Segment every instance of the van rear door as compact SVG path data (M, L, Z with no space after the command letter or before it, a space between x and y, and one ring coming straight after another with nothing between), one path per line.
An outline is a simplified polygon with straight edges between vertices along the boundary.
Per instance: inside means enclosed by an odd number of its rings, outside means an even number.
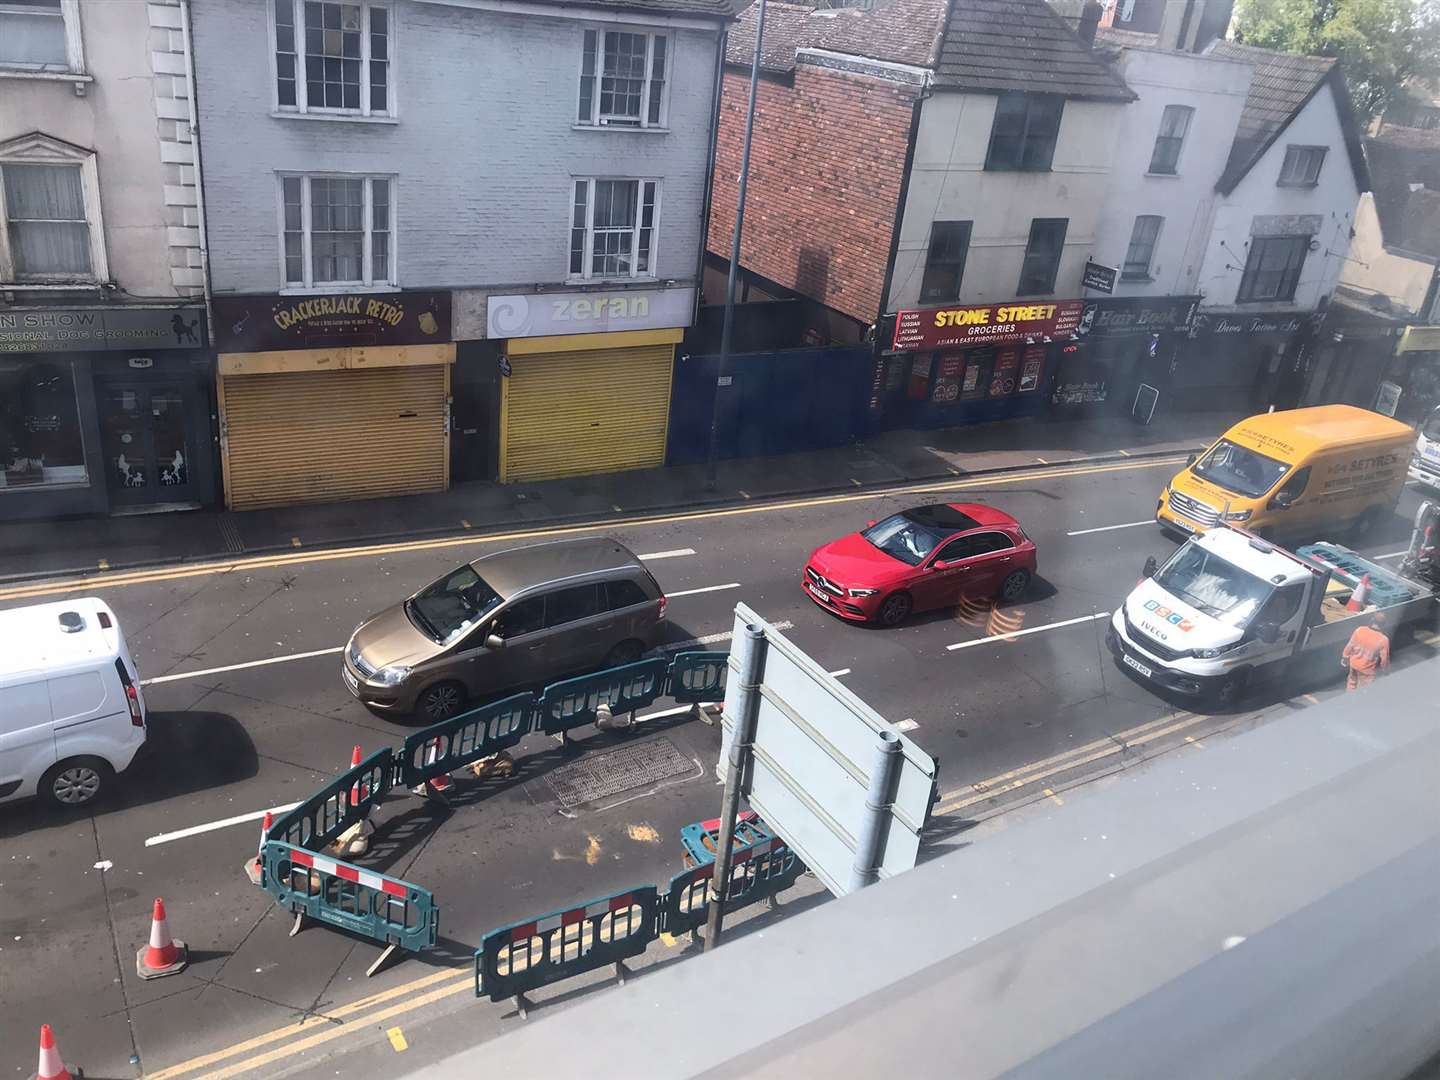
M33 792L40 777L58 759L53 729L51 708L47 682L43 679L0 688L0 798Z
M50 704L54 722L55 749L60 759L81 755L99 756L112 763L127 763L137 738L124 690L112 661L108 663L102 662L94 668L52 677L48 681Z

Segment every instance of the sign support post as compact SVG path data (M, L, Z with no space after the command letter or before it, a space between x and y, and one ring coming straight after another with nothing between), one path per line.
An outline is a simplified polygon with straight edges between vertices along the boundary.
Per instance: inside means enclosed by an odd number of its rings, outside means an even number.
M749 764L760 703L759 685L762 677L766 643L763 627L749 623L742 634L734 639L738 665L733 733L724 785L714 868L708 887L709 898L704 945L704 952L711 951L719 942L722 926L722 910L731 874L735 827L743 773Z
M874 762L870 774L865 806L865 814L858 839L849 888L853 892L876 882L883 859L885 830L894 802L902 760L900 739L893 731L884 731L875 748Z

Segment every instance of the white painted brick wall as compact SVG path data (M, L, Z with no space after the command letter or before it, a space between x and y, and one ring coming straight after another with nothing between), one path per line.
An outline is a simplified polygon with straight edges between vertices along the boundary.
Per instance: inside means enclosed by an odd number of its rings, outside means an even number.
M177 0L151 0L146 5L152 48L151 55L155 108L160 139L160 157L167 182L163 189L172 282L182 295L197 295L203 291L196 173L189 124L189 95L185 76L185 38L181 28L181 13Z
M161 161L166 163L193 164L194 157L192 144L186 143L181 143L173 141L163 141L161 145Z
M657 263L660 278L692 280L698 259L716 39L710 31L675 30L670 64L669 134L574 130L583 23L566 19L506 14L396 0L394 6L399 123L367 124L272 117L272 73L265 0L226 0L192 7L212 282L217 291L274 292L280 284L276 208L277 170L398 173L397 254L400 282L407 287L520 286L566 279L572 176L656 176L663 180Z
M167 51L154 50L151 56L152 70L158 74L184 75L185 65L183 53L178 54Z

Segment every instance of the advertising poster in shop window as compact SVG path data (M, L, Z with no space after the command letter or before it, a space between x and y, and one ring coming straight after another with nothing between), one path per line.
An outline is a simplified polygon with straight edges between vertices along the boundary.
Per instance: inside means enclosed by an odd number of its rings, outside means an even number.
M1017 387L1017 378L1020 360L1020 352L1016 347L998 350L990 381L990 397L1004 397L1013 394Z
M1019 392L1030 392L1038 389L1046 355L1044 347L1040 346L1031 346L1024 349L1022 367L1019 382Z
M935 383L931 396L931 400L938 403L946 403L955 401L959 398L960 381L964 364L963 354L941 354L938 359Z

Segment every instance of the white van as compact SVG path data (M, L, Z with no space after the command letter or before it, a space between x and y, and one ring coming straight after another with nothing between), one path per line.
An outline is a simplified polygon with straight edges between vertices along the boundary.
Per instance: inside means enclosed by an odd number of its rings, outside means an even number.
M1435 491L1440 493L1440 408L1435 408L1420 425L1408 473L1409 478Z
M0 611L0 803L34 795L53 805L71 807L88 804L108 790L116 774L127 768L147 738L146 713L138 672L112 610L98 598L85 598Z

